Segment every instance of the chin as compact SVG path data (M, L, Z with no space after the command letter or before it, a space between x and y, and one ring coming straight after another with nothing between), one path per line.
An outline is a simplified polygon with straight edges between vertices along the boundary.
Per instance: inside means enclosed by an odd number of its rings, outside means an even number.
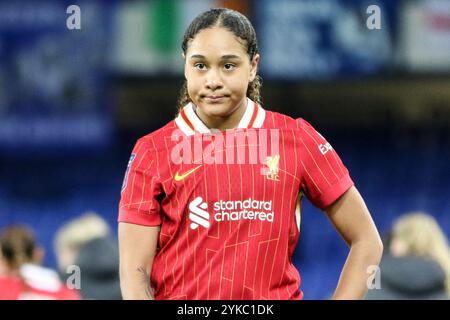
M225 117L229 115L232 112L233 108L229 103L208 103L202 102L199 106L204 113L210 116L219 117Z

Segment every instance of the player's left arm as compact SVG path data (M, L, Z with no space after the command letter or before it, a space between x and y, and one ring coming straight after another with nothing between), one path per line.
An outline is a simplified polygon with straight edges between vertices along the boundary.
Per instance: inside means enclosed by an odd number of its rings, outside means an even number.
M324 209L329 219L350 248L348 256L344 266L336 289L332 299L363 299L368 289L368 266L379 265L383 250L383 245L376 227L368 210L363 199L357 189L354 186L349 189L335 202Z

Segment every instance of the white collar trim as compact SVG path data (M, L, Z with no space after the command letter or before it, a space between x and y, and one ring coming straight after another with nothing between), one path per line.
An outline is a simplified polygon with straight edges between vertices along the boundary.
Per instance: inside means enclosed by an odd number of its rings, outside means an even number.
M175 121L180 130L188 136L194 135L196 131L203 134L211 133L210 129L207 127L197 115L194 109L195 107L193 103L188 103L180 112ZM252 99L247 98L247 104L245 112L240 121L237 127L243 129L251 127L254 128L261 128L264 122L266 113L264 109L260 106L251 100ZM255 114L256 112L256 118L254 119ZM185 116L183 118L182 112Z

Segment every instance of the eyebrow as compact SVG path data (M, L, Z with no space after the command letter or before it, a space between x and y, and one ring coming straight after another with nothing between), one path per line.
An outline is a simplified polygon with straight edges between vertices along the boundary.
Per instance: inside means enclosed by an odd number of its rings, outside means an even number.
M228 55L223 55L221 58L221 60L240 59L238 60L242 59L238 56L236 55L230 54ZM197 54L195 54L191 56L190 59L206 59L205 56Z

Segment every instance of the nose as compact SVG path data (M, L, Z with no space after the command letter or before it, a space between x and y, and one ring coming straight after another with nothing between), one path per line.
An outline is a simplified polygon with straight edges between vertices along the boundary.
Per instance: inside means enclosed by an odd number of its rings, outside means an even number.
M213 91L219 89L223 88L223 84L220 76L218 72L212 69L212 70L209 71L207 76L205 85L206 87L207 88Z

